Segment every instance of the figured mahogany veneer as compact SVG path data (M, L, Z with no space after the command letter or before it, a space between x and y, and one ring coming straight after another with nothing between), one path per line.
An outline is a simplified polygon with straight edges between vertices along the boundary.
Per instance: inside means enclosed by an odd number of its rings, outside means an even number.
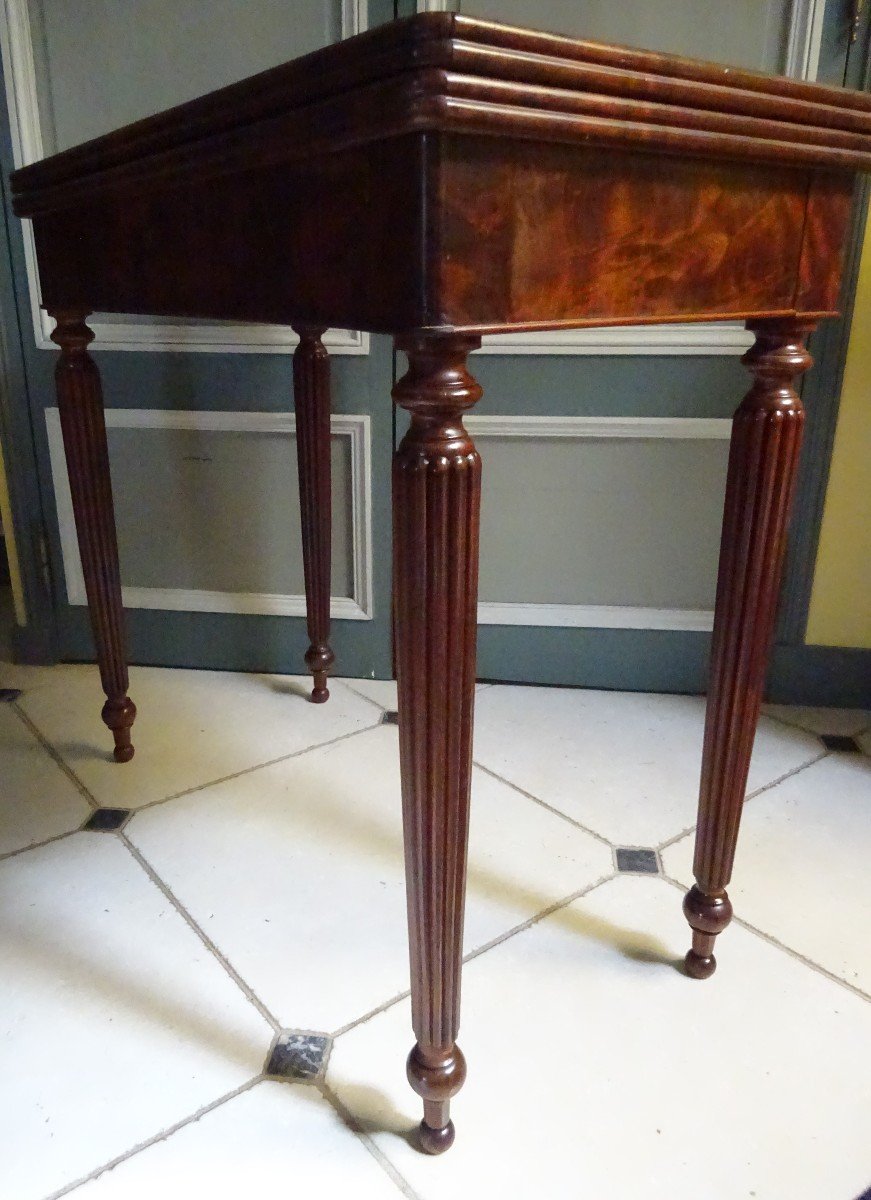
M816 321L837 312L842 256L856 174L871 169L871 96L691 60L569 39L438 13L395 22L20 170L12 178L15 211L33 220L44 303L58 321L58 392L78 535L110 725L120 760L132 755L119 576L98 373L87 352L86 315L94 310L288 323L300 333L294 375L313 700L325 699L329 666L329 364L320 336L330 325L391 333L410 364L393 397L412 417L394 463L395 637L415 1044L408 1061L409 1081L424 1101L421 1147L436 1154L454 1141L448 1105L465 1078L465 1059L457 1046L474 698L480 459L461 417L482 395L466 363L483 332L669 321L746 320L757 338L744 360L755 379L736 415L729 466L703 757L695 877L684 908L694 936L686 971L701 978L715 970L714 941L730 921L729 883L771 636L802 426L802 408L792 383L811 363L803 342Z

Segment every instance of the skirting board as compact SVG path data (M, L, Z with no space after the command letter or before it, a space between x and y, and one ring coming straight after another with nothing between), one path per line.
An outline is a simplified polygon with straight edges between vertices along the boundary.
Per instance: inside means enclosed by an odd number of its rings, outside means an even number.
M871 649L830 647L815 645L774 646L765 694L767 700L773 703L796 704L825 707L831 706L871 709Z
M494 626L479 629L478 652L478 676L483 680L542 685L703 695L707 688L710 635L692 632L619 629L534 629L517 636L510 628ZM846 707L871 709L871 649L829 647L809 645L777 645L773 648L764 695L767 702L818 707Z

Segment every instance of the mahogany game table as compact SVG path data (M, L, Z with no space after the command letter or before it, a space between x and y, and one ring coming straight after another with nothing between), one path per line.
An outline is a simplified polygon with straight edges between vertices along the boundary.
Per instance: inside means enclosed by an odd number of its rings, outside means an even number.
M683 906L693 934L687 973L701 979L715 971L714 942L730 921L729 882L771 637L803 419L793 381L812 365L804 341L819 320L837 313L843 247L857 174L871 169L871 96L659 54L576 41L440 12L388 24L24 168L12 175L15 212L33 220L44 307L57 321L57 391L78 537L110 729L119 763L133 755L121 594L101 390L86 319L94 311L284 323L300 334L293 361L313 700L326 700L329 667L329 362L320 337L328 326L391 334L410 362L392 397L412 418L395 456L393 477L395 637L414 1034L407 1076L423 1101L422 1148L439 1153L454 1141L448 1106L467 1073L457 1039L474 699L480 460L462 416L482 396L466 362L483 335L522 330L741 318L757 339L743 359L754 380L735 414L725 504L692 888Z

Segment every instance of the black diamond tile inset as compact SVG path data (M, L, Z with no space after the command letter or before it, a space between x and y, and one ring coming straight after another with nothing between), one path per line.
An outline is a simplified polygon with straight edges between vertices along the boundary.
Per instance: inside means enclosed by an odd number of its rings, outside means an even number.
M331 1046L331 1039L328 1035L312 1034L282 1033L279 1037L271 1053L264 1072L269 1076L300 1080L311 1080L320 1076L325 1069Z
M13 702L20 698L22 693L20 689L8 688L0 688L0 702Z
M861 753L861 748L855 738L849 736L833 734L821 734L821 739L828 750L838 752Z
M82 827L83 831L95 831L100 832L115 831L120 829L130 815L131 810L119 808L101 808L95 811Z
M387 724L398 725L398 711L385 711L381 719L381 724Z
M659 868L656 853L653 849L619 847L616 851L617 868L619 872L632 873L641 873L658 874Z

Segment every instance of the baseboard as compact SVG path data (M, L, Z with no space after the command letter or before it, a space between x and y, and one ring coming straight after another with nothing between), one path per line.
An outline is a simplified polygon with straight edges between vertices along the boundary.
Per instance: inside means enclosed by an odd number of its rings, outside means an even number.
M40 666L55 665L59 660L58 650L53 635L49 630L40 628L33 622L25 626L14 625L11 632L11 648L13 661L17 664Z
M705 692L710 635L696 632L655 630L543 628L522 630L509 626L481 626L478 634L478 678L504 682L634 691L697 694ZM160 613L135 609L128 614L132 663L225 670L301 673L307 639L303 620L262 616L241 618L224 614ZM774 648L765 699L774 703L871 708L871 650L781 645ZM365 639L337 622L334 633L339 675L382 678L390 676L389 632L368 626ZM65 660L93 660L93 646L85 609L61 609L61 646ZM24 662L46 662L45 642L35 638L29 643L23 629L15 659Z
M843 648L812 645L778 646L774 648L766 692L766 700L775 703L866 708L871 708L871 649Z

